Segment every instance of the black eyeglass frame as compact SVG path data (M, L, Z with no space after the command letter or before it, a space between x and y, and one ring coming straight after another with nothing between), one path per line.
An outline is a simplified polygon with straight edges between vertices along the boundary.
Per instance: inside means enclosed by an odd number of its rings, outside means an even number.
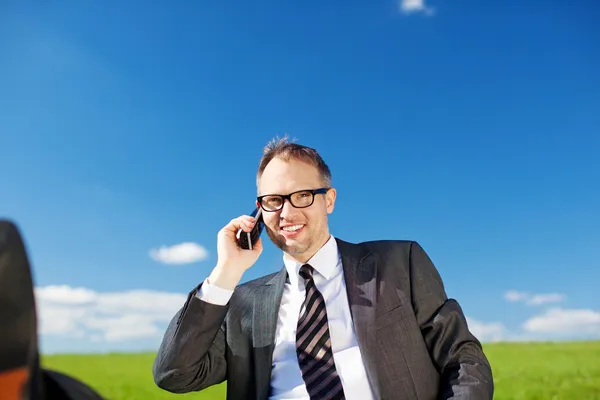
M275 212L281 210L285 203L286 198L290 204L295 208L307 208L313 205L314 203L315 196L319 194L325 194L332 188L326 187L325 188L311 189L306 189L300 190L290 193L286 195L276 194L268 194L257 197L257 201L262 209L266 212ZM312 199L309 205L298 207L293 203L291 197L295 194L300 193L303 192L308 192L312 193ZM262 203L262 199L270 196L282 198L281 207L274 210L266 210Z

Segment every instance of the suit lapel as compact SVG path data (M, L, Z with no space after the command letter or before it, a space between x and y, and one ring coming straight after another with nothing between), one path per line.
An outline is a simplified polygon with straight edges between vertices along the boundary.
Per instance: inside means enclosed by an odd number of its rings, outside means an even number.
M268 398L270 387L272 363L272 359L278 314L280 304L287 272L283 267L280 272L276 274L262 286L256 287L256 294L254 298L252 321L252 331L254 354L254 372L256 376L256 394L258 399L263 399Z
M351 244L336 238L341 255L350 309L359 346L370 382L376 398L380 398L380 389L378 385L377 366L377 350L376 337L374 333L375 315L377 296L377 255L367 251L359 245Z

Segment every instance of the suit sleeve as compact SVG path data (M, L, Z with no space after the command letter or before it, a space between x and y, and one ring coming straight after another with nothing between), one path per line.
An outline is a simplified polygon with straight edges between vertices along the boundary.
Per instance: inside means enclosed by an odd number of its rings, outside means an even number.
M197 295L201 285L188 294L187 301L181 310L177 312L171 321L164 336L153 365L153 374L154 380L158 387L173 393L184 393L201 390L213 385L223 382L226 378L226 347L225 332L226 328L225 319L229 305L213 304L200 299Z
M439 395L439 399L491 400L493 396L494 383L491 367L477 338L469 331L466 319L460 306L456 300L447 298L443 283L437 270L423 248L417 242L411 242L409 261L410 265L412 301L416 316L431 357L441 376Z

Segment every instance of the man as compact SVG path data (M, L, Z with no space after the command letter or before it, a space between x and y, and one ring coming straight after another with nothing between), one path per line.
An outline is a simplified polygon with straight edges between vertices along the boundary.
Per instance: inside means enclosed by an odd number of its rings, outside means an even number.
M440 276L424 251L417 243L409 241L377 241L354 244L332 237L328 227L328 215L333 212L336 198L329 169L316 150L283 140L270 142L266 148L257 173L258 206L262 207L266 232L273 243L283 251L284 266L279 272L239 285L245 271L254 265L262 251L261 241L251 250L242 250L236 244L236 232L240 228L248 233L257 221L247 215L232 219L218 234L218 262L209 277L190 293L184 306L175 316L168 327L156 358L153 371L156 384L163 389L177 393L197 391L227 380L227 399L393 399L397 400L464 399L492 399L493 381L491 369L479 342L470 332L459 304L446 296Z
M12 221L0 219L0 400L102 400L101 396L87 385L74 378L59 372L40 367L37 334L37 319L31 270L25 246L18 228Z

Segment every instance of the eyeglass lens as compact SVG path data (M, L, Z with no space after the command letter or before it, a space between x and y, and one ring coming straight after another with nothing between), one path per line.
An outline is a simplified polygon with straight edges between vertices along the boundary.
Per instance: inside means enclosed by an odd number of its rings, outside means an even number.
M310 191L300 191L290 195L290 201L293 206L297 208L301 208L310 206L313 201L313 193ZM262 202L261 203L264 208L269 211L274 211L282 208L284 200L282 196L276 195L269 195L262 198Z

